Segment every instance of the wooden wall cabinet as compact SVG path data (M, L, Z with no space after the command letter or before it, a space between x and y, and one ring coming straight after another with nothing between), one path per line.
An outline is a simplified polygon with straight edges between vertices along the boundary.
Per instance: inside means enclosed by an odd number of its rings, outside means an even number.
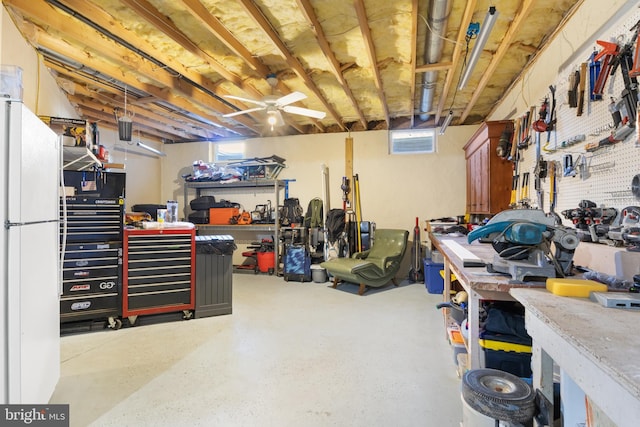
M497 156L496 151L500 137L506 126L511 124L511 121L503 121L484 122L464 147L466 162L467 190L467 214L477 214L492 215L509 208L513 171L513 163Z

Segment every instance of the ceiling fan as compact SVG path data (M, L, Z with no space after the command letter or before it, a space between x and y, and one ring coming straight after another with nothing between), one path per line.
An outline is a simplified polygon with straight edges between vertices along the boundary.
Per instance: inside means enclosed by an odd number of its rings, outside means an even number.
M318 119L322 119L326 116L325 112L289 105L307 98L306 94L296 91L281 97L270 95L265 96L262 100L258 100L230 95L224 95L225 98L233 99L252 104L259 105L257 107L226 114L222 116L227 118L258 111L266 110L267 114L267 122L271 127L271 131L276 126L284 125L284 121L282 117L281 111L288 113L310 117ZM267 80L273 89L277 83L277 79L273 77L268 77Z

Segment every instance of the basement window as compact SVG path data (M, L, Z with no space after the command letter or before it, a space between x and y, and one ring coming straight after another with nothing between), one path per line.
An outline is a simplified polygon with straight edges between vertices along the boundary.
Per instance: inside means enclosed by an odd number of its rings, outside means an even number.
M399 130L393 130L389 132L389 154L406 154L429 153L435 153L436 128L432 129L421 129Z
M235 142L233 143L219 143L214 146L216 147L215 154L215 161L220 162L236 160L245 159L245 142Z

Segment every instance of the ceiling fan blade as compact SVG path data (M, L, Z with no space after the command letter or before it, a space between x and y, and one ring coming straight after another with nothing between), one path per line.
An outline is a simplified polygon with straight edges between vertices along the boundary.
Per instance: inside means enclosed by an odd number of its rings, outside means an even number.
M264 101L241 97L236 96L232 95L224 95L225 98L233 99L248 103L251 103L262 106L262 107L266 107L267 105Z
M286 106L281 109L288 113L301 115L310 117L318 119L324 119L327 113L323 112L294 106Z
M245 114L257 111L263 110L266 107L258 107L254 108L245 110L238 111L222 115L222 117L229 118L229 117L233 117L238 115Z
M299 101L308 98L305 94L301 92L296 91L289 94L279 98L276 101L276 105L280 107L288 105Z

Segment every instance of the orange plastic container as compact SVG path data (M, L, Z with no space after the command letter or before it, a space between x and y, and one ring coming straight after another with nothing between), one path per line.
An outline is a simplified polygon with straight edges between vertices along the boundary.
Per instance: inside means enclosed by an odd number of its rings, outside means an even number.
M209 208L209 224L214 225L227 225L231 223L231 218L239 215L239 208Z
M263 273L266 273L275 268L275 252L257 252L257 260L258 270Z

